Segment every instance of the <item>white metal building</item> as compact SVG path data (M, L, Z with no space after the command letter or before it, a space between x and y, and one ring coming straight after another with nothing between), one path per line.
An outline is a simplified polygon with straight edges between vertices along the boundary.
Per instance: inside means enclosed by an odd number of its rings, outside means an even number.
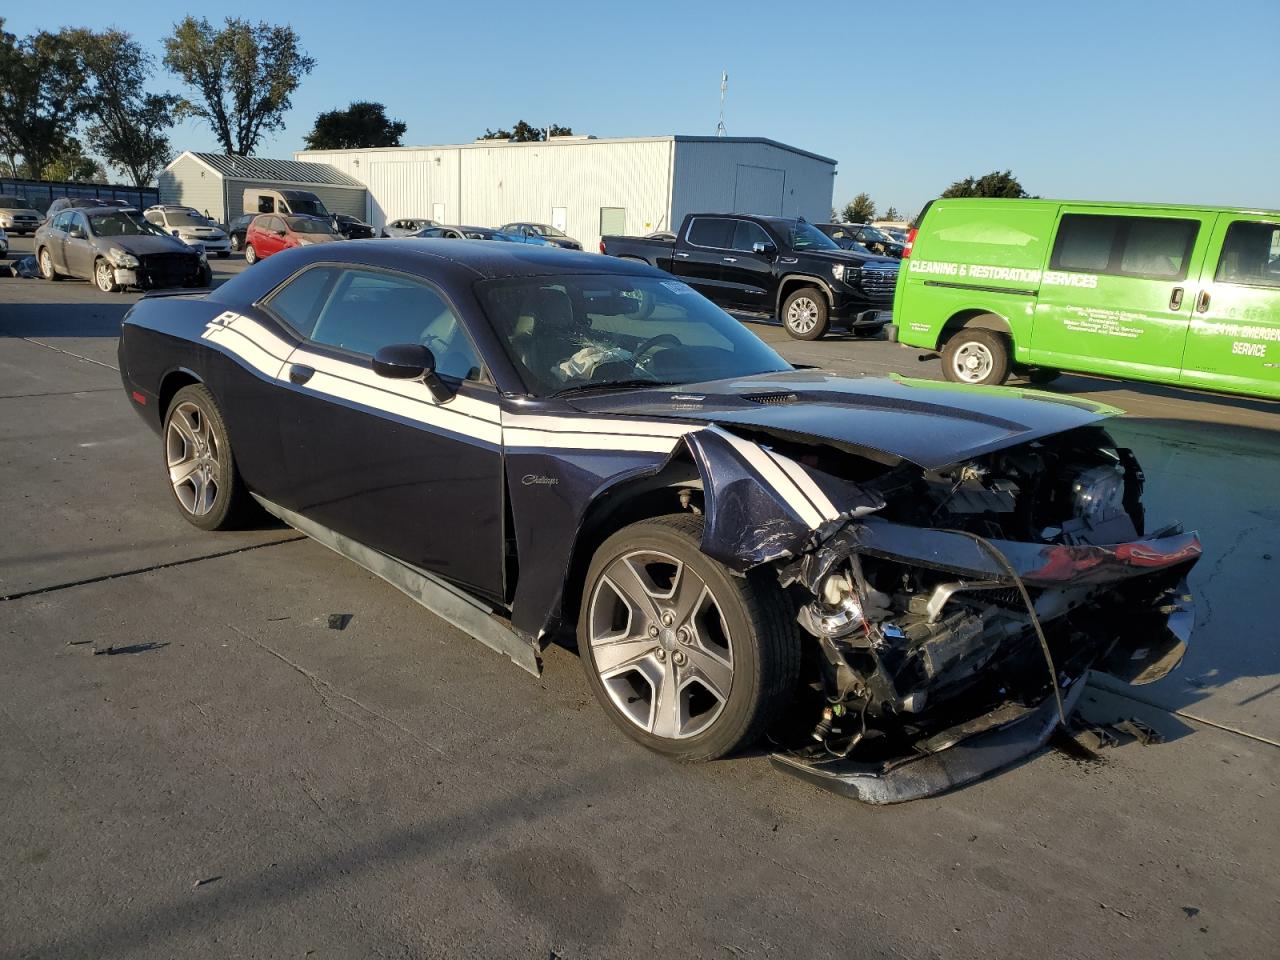
M569 136L531 144L486 140L460 145L297 152L296 160L327 164L367 186L367 219L376 226L404 217L430 218L442 223L497 227L513 220L555 225L594 251L602 234L641 234L678 227L686 213L706 211L798 216L825 223L831 211L836 161L764 138L669 136L609 139Z
M329 211L364 218L366 210L366 192L363 183L328 164L185 151L174 160L158 175L159 202L165 204L182 204L210 214L214 220L227 224L244 213L243 200L245 188L301 189L316 193Z

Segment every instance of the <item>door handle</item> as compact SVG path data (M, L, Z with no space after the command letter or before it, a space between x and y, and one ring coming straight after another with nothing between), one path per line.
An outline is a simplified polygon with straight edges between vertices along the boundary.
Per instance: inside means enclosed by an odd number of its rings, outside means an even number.
M1197 298L1196 307L1196 311L1200 313L1207 312L1210 302L1210 295L1208 290L1202 290Z
M680 258L688 258L690 254L683 252L677 252L673 255Z
M297 385L302 385L306 383L314 376L315 372L314 368L307 366L298 364L294 364L290 366L288 375L291 382Z
M1178 311L1183 301L1184 289L1181 287L1176 287L1172 290L1169 302L1169 309L1172 311Z
M736 263L738 258L731 257L723 257L722 260L726 263Z

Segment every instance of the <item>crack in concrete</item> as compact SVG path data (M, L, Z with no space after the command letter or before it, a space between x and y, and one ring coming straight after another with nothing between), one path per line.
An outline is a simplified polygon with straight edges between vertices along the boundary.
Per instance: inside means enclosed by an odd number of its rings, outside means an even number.
M89 357L75 353L30 337L18 337L25 342L30 343L74 358L78 360L95 364L105 367L114 371L119 372L119 368L112 364Z
M74 395L107 392L117 392L121 389L118 387L110 387L108 388L96 388L80 390L60 391L54 391L48 392L4 395L0 395L0 400L11 399L39 398L48 397Z
M0 602L14 601L30 597L82 586L123 578L154 571L172 568L247 552L306 539L305 536L300 535L263 543L250 545L200 556L159 563L147 566L28 590L16 593L0 596Z

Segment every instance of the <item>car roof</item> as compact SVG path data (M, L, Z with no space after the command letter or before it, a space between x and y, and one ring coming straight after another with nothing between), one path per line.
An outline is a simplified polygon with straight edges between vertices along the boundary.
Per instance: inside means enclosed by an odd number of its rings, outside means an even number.
M136 208L131 207L104 206L106 207L97 207L79 208L84 215L91 218L121 213L136 213L140 212Z

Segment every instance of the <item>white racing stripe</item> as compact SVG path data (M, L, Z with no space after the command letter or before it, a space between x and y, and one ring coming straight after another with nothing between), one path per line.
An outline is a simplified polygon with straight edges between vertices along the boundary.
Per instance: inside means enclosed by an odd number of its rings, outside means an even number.
M765 448L770 457L786 472L789 477L826 520L834 520L840 516L841 512L818 486L801 464L770 449Z
M754 442L737 437L714 425L706 429L717 431L756 471L762 481L772 487L789 507L812 529L818 528L824 521L824 517L790 476L764 448Z

